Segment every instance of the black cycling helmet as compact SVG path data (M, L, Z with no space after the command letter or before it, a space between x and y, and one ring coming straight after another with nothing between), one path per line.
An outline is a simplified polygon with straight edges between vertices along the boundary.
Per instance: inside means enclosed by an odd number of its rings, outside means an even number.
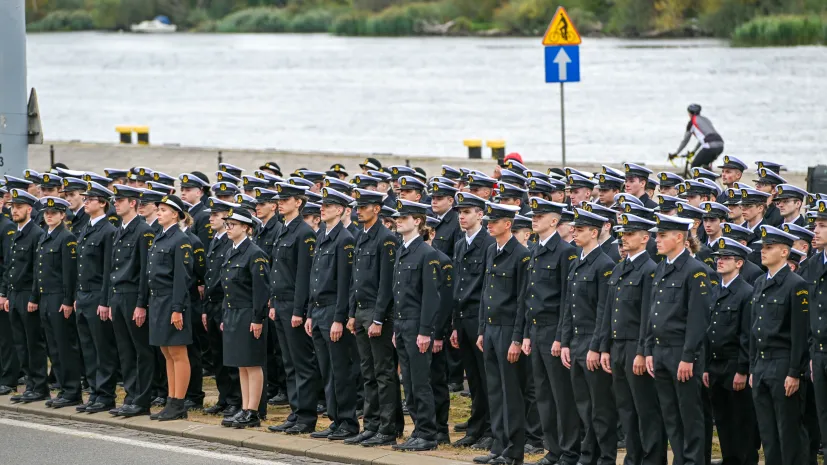
M693 115L699 115L701 112L701 105L692 103L687 108L688 112Z

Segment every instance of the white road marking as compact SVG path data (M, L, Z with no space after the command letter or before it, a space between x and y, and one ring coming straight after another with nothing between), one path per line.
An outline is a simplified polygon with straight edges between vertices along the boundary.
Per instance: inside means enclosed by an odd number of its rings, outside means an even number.
M175 446L146 442L132 439L110 436L89 432L78 431L66 428L25 422L11 419L0 418L0 424L16 427L22 427L45 432L62 434L77 437L121 444L195 456L207 459L224 461L235 463L253 465L290 465L283 462L271 461L230 455Z

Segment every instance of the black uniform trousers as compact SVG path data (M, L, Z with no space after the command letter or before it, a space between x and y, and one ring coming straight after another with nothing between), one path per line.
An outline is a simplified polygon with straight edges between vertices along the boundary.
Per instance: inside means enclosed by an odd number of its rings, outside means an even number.
M274 397L280 392L286 392L286 377L284 364L280 346L278 340L278 333L276 329L275 321L266 318L266 323L268 326L268 338L267 342L268 362L267 370L268 372L266 396L268 399Z
M537 404L537 393L533 376L533 365L532 361L534 354L527 355L521 353L521 358L525 358L521 371L521 384L523 387L523 393L525 409L526 427L526 443L539 448L544 449L543 431L539 411Z
M41 394L50 394L47 382L47 351L41 323L40 311L28 313L28 304L31 293L27 291L13 291L9 296L10 311L9 315L15 343L22 370L27 377L26 390Z
M368 336L368 329L372 323L372 311L362 316L357 310L355 339L361 362L360 366L364 383L364 413L363 426L365 431L372 431L388 435L395 435L398 430L404 429L404 417L402 424L398 424L398 420L402 415L399 378L396 372L395 351L392 340L394 327L392 321L386 320L383 325L381 335L373 338Z
M406 397L405 401L414 422L414 430L410 437L428 440L436 440L437 432L434 395L430 380L431 373L432 347L428 348L424 354L420 352L416 342L419 330L419 319L394 319L394 325L395 341L401 369L404 389Z
M789 367L789 355L782 358L757 360L752 371L752 389L753 399L759 431L763 446L766 464L792 465L806 463L806 457L801 416L801 399L799 390L788 398L785 394L784 384Z
M118 367L118 356L112 320L102 321L97 313L100 296L100 292L78 291L77 296L77 325L86 373L87 381L92 389L91 400L107 404L114 403L116 383L115 373Z
M152 387L152 396L166 399L168 395L168 386L166 370L166 360L159 346L152 346L155 357L155 362Z
M646 373L640 376L634 374L633 368L634 360L637 354L637 340L612 340L611 355L613 384L619 418L626 433L626 455L628 462L637 465L662 465L666 460L665 430L661 416L654 380Z
M485 364L483 354L476 346L479 322L478 317L455 319L459 349L467 377L471 400L471 412L466 432L467 436L476 438L491 437L491 428L486 381Z
M124 405L134 405L148 409L152 400L151 396L152 382L155 366L155 354L153 348L149 343L149 325L148 318L140 328L132 320L137 301L137 293L114 293L110 300L112 319L112 324L118 351L126 396L124 400Z
M687 465L700 465L704 463L704 417L701 395L702 371L697 360L693 364L693 375L686 383L677 380L677 371L684 347L656 344L653 350L655 378L655 385L661 412L670 445L675 456L676 463Z
M222 307L220 302L213 302L207 301L204 305L204 310L207 317L207 333L212 359L211 363L215 374L218 397L217 405L226 406L235 406L240 407L242 402L240 387L238 367L228 367L223 364L223 341L221 328L222 316Z
M193 334L192 343L187 346L187 353L191 370L189 382L185 396L185 399L193 402L199 406L203 405L205 394L203 390L203 373L202 356L203 352L202 339L198 337L195 328L200 327L203 331L203 326L200 322L195 320L200 320L200 316L193 320Z
M523 387L520 383L525 371L522 365L529 362L522 357L514 364L507 360L508 350L512 344L513 326L488 325L485 326L483 352L485 364L486 381L491 419L491 431L495 442L490 453L517 460L524 459L526 436L525 427L526 423Z
M293 329L291 322L292 317L293 301L279 301L273 300L270 305L276 309L276 315L275 326L278 333L277 340L280 346L286 377L286 385L291 414L287 420L309 425L315 426L318 417L317 410L318 394L322 384L314 351L313 339L305 333L303 324Z
M207 331L201 323L197 322L193 322L192 335L193 341L201 351L199 355L200 367L203 370L214 373L212 351L209 342ZM199 373L198 376L203 378L203 373ZM190 394L188 390L187 399L190 399ZM204 302L202 302L202 310L203 308ZM201 400L203 403L203 398Z
M52 370L60 387L60 392L58 396L70 400L81 400L81 377L82 369L77 339L76 316L74 310L68 319L60 310L64 297L63 293L49 293L41 295L38 314L40 314L42 327L45 333L50 358L52 362Z
M813 384L809 386L813 392L811 395L815 401L819 430L822 432L827 432L827 353L818 351L813 354L812 361ZM804 386L804 380L800 384ZM808 430L813 430L811 426Z
M448 373L447 378L449 383L462 385L464 381L464 371L463 358L460 349L456 349L448 343L445 347L447 358L447 367Z
M360 427L356 414L356 394L357 386L352 384L352 358L351 347L355 342L352 334L344 328L339 342L333 342L330 337L330 326L321 322L319 317L312 320L312 338L320 371L324 379L328 416L336 428L342 428L354 432L360 432ZM334 307L328 307L315 309L323 314L334 311Z
M802 416L802 432L806 457L805 463L809 465L817 465L818 461L818 455L821 448L821 441L820 428L818 424L818 412L815 403L815 393L814 385L810 379L807 373L800 381L801 412Z
M449 434L448 421L450 409L450 393L448 387L449 361L448 360L449 356L446 349L446 344L440 352L432 354L431 365L431 383L434 399L435 417L437 433Z
M756 428L755 412L753 406L751 389L748 385L742 391L734 391L732 386L737 367L737 360L714 359L707 365L706 370L709 374L709 395L720 445L722 457L725 465L756 465L758 461L758 452L755 447L754 432Z
M586 359L592 335L575 335L571 344L571 380L578 413L584 427L580 462L585 465L612 465L616 464L617 448L617 423L618 417L612 385L612 376L601 369L589 371L586 365Z
M562 363L560 357L551 356L551 349L556 333L555 327L541 325L532 325L531 329L533 374L535 387L537 393L537 404L542 425L545 447L549 452L549 458L563 465L575 465L580 458L581 425L575 404L570 372Z
M15 339L11 321L10 313L4 311L0 311L0 386L16 387L19 377L21 369L19 357L14 340Z

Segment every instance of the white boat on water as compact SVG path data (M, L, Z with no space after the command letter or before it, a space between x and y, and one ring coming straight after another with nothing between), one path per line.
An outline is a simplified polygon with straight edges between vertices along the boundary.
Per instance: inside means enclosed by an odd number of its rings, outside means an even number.
M177 26L171 23L170 19L166 16L157 16L152 20L144 21L139 24L133 24L130 28L131 32L138 33L173 33L177 31Z

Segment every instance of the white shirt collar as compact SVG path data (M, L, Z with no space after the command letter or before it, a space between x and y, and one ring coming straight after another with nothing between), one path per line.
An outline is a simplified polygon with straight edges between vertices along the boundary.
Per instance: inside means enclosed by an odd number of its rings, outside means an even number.
M99 221L105 218L105 215L103 214L96 218L90 219L90 224L91 226L95 226Z
M248 237L244 237L238 244L233 244L233 248L234 250L236 249L247 240L248 240Z
M18 226L18 231L22 231L26 226L30 221L31 223L31 219L28 219L22 226Z
M132 221L134 221L137 216L136 214L136 216L132 218L129 222L122 223L122 228L125 230Z
M469 236L468 235L466 232L466 240L469 246L471 244L476 236L482 229L481 226L476 232Z
M823 255L824 263L827 264L827 248L824 249Z
M729 282L724 282L722 277L722 285L724 288L728 288L731 283L738 277L737 273Z
M581 261L585 259L586 257L592 253L593 253L599 249L601 248L599 247L601 246L597 245L590 251L587 254L582 251L581 249L581 254L580 259Z
M668 257L667 256L666 262L671 265L672 264L685 253L687 249L684 248L682 252L676 256L673 260L668 259Z
M162 232L165 234L170 228L174 226L174 224L166 228L164 228L163 227Z
M408 241L404 243L404 245L406 249L416 240L418 236L415 236L415 237Z
M627 258L630 262L632 262L638 257L647 252L645 248L636 254Z
M767 275L768 279L772 279L781 271L788 266L786 263L774 274L773 274L768 271Z
M220 233L216 233L214 237L217 239L221 239L226 233L226 230Z
M553 238L557 233L555 230L553 233L544 240L540 240L539 243L541 246L545 246L551 238Z
M749 222L747 221L744 222L744 227L748 229L753 232L754 232L756 228L762 224L763 220L761 220L754 226L749 226Z

